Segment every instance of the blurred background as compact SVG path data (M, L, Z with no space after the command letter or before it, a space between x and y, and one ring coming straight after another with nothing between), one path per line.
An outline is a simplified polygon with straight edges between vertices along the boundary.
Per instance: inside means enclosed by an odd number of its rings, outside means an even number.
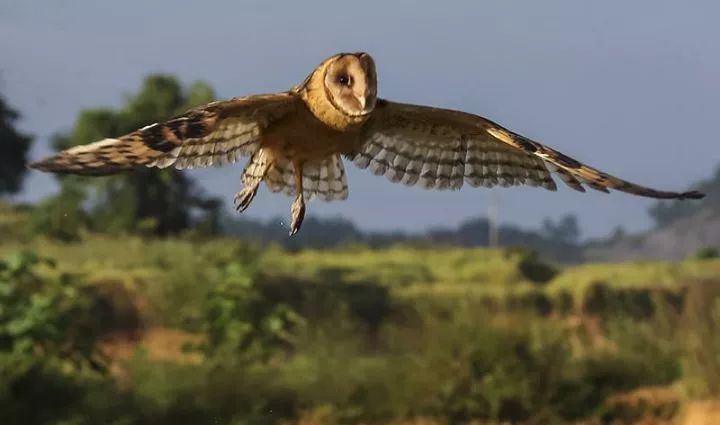
M192 5L167 0L102 3L76 0L0 3L0 424L456 424L720 424L720 157L714 130L720 88L719 3L699 0L687 5L665 0L585 4L568 0L431 3L366 1L361 3L315 2L210 1ZM348 164L349 200L335 203L311 202L302 232L288 238L290 198L263 190L243 216L232 210L232 195L240 188L241 166L189 171L145 170L104 178L60 177L26 170L25 164L58 150L122 134L215 99L285 90L302 80L324 58L340 51L368 51L377 61L381 97L478 113L576 158L632 181L667 190L696 189L708 194L702 202L660 202L626 195L516 188L432 192L393 184Z

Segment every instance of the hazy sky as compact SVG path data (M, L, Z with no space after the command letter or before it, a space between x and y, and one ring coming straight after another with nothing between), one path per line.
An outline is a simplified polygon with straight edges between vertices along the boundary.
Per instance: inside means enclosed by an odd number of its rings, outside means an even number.
M0 0L0 91L23 115L21 128L38 136L31 157L38 158L49 153L47 138L53 132L70 129L80 108L121 105L124 94L135 91L146 73L161 71L175 74L185 83L199 78L210 83L221 97L285 90L300 81L321 60L339 51L367 51L376 58L381 97L465 110L485 116L574 157L633 181L670 190L683 189L692 181L708 176L720 161L717 131L720 96L720 2L653 0L583 2L575 0L477 1L432 2L406 1L211 1L199 2L163 0L83 1ZM578 193L563 187L555 193L533 188L485 189L464 188L458 192L431 192L392 183L349 165L350 198L338 203L310 202L308 215L349 217L365 229L420 229L430 225L454 225L468 217L485 214L491 198L496 197L503 221L535 227L544 217L558 217L567 212L577 213L587 235L603 235L619 224L634 231L650 225L646 210L652 201L623 194ZM242 165L217 169L189 171L208 191L230 201L238 188ZM253 217L289 216L291 198L262 190L246 214ZM32 172L23 199L36 200L58 189L51 177Z

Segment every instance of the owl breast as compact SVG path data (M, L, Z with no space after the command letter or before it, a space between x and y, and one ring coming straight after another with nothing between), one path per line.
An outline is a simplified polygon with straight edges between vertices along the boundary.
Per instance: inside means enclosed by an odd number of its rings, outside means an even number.
M297 113L291 114L267 129L263 137L262 145L270 150L274 156L283 157L291 161L304 162L323 158L335 154L345 154L355 151L361 141L360 127L356 127L339 130L327 125L316 117L308 108L300 107Z

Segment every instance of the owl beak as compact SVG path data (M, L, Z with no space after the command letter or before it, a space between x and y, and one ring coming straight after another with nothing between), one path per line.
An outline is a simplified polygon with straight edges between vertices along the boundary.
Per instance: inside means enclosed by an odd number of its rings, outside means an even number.
M372 101L368 101L368 98L369 100L371 95L372 94L369 93L365 94L356 96L357 100L360 105L363 116L364 115L371 113L374 106L374 104Z

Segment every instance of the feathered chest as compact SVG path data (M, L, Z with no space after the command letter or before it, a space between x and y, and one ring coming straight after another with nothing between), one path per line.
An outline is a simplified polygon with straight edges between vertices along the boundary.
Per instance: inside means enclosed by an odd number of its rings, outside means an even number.
M330 126L317 118L313 112L303 104L299 104L296 112L288 115L268 128L263 136L263 141L262 145L271 149L277 154L299 161L308 161L339 153L349 153L355 150L362 141L362 129L360 125L346 127L343 131Z

